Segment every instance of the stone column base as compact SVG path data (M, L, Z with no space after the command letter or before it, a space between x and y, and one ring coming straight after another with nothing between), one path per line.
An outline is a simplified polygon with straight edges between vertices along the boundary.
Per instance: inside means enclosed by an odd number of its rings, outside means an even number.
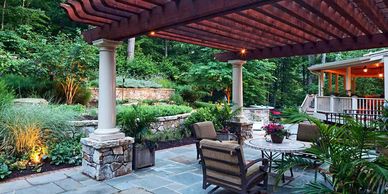
M81 140L83 156L82 163L82 172L87 175L96 180L105 180L124 175L129 174L132 170L132 155L134 139L130 137L125 137L120 139L104 141L99 141L89 138L82 138Z
M246 139L250 139L253 138L253 122L245 122L231 121L230 123L229 121L230 129L231 127L230 131L236 133L236 134L239 138L239 143L242 144Z

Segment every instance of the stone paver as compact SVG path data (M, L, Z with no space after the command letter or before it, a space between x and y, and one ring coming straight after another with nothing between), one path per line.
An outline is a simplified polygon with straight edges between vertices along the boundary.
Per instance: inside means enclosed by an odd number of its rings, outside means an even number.
M61 180L54 182L54 183L59 186L63 189L67 191L75 190L84 186L80 183L70 178L68 178L66 179Z
M215 187L211 186L205 190L202 189L202 173L201 166L196 159L195 145L189 145L156 152L156 164L154 167L138 170L130 174L105 181L96 181L81 173L81 168L77 167L41 175L28 176L23 179L4 183L0 183L0 194L6 193L47 194L63 193L70 194L118 194L166 194L196 194L207 193ZM300 169L294 169L294 181L288 180L283 184L277 188L270 186L268 193L272 193L281 194L294 192L296 187L299 187L314 179L314 171L304 171ZM258 158L262 155L256 150L244 148L245 157L249 160ZM232 194L233 192L227 191L220 188L213 193L218 194ZM274 185L274 174L269 179L270 184ZM288 171L285 175L289 175Z
M6 193L11 192L16 190L25 188L33 186L31 184L26 181L27 180L21 179L23 180L9 181L11 182L0 183L0 193Z
M50 194L55 194L63 192L64 190L57 185L53 183L46 183L48 184L43 184L34 186L19 190L17 190L14 192L11 193L18 194L41 194L45 193Z
M26 179L28 182L34 185L44 184L57 181L60 180L65 179L68 177L62 172L52 172L47 174L39 176L34 176Z

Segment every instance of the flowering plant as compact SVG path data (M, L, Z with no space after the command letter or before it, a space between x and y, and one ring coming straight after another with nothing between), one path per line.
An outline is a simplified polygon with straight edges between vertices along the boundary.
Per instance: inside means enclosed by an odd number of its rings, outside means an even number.
M280 137L283 137L287 135L287 130L285 130L283 125L275 123L271 123L265 126L263 126L263 128L266 132L266 135L272 135L272 134L276 135Z

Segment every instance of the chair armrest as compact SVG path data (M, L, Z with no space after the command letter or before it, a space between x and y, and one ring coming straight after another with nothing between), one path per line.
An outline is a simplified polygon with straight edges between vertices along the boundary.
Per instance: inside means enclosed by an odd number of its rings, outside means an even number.
M265 170L268 168L268 159L262 158L261 159L257 159L250 162L245 166L245 170L246 170L250 167L257 163L262 161L263 167Z

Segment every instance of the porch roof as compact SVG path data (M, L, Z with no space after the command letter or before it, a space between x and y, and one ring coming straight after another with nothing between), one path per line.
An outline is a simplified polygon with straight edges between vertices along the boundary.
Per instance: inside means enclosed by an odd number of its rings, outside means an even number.
M82 33L89 44L98 39L123 40L141 35L146 35L219 49L227 51L216 55L216 59L223 61L234 59L246 60L281 57L374 48L388 47L388 0L293 0L188 0L69 0L60 5L73 21L96 26Z
M346 74L346 68L349 67L352 69L352 77L380 77L379 74L384 72L384 64L383 57L388 55L388 50L384 50L374 53L367 54L361 57L354 58L345 60L326 63L321 64L317 64L310 67L308 69L313 72L322 72L320 71L326 72L344 75ZM364 68L366 68L368 72L364 72Z

